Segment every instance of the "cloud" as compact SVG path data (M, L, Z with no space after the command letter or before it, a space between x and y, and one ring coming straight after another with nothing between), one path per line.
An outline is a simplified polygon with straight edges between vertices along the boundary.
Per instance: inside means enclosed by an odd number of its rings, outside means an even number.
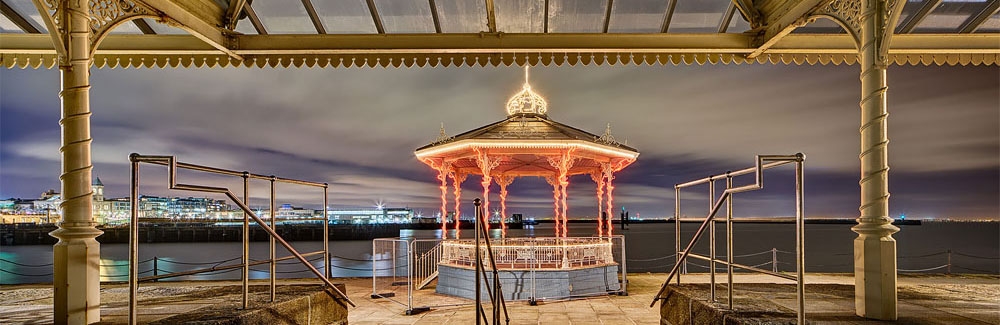
M413 158L412 150L433 141L443 121L449 134L456 134L502 119L505 100L519 89L523 79L520 67L480 68L382 69L97 69L93 71L92 106L93 157L97 172L113 195L126 195L128 180L127 155L131 152L174 155L187 162L331 183L330 198L334 205L368 205L376 199L436 212L439 193L433 172ZM651 215L672 213L673 184L752 165L754 154L807 153L806 175L824 175L808 187L817 211L848 215L856 213L860 114L857 66L786 66L733 65L721 66L533 67L531 85L550 102L550 118L599 134L610 121L616 138L641 149L639 161L620 174L616 201ZM922 174L982 173L1000 169L1000 81L997 67L892 67L889 72L889 148L892 184L920 178L913 186L934 186ZM58 72L51 70L5 70L0 85L0 136L0 195L33 196L46 188L59 186ZM512 186L511 206L543 215L551 209L551 189L542 181ZM589 180L575 182L571 189L572 215L587 215L597 213ZM997 210L993 201L961 202L983 207L972 212ZM916 206L903 189L893 194L894 201ZM985 192L998 196L997 179L985 179ZM291 200L300 193L315 202L314 192L289 188ZM468 181L465 190L475 194L478 184ZM772 201L761 197L761 214ZM962 195L948 190L949 197Z

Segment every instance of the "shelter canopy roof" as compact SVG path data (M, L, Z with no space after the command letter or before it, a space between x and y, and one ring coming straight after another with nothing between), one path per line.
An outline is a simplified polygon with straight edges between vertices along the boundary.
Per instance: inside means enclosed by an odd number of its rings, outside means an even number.
M134 4L142 10L115 15L103 10L101 19L128 19L96 33L104 37L94 56L97 67L137 66L350 66L550 64L633 63L639 64L744 63L855 63L856 53L852 34L830 20L815 18L848 15L855 0L523 0L501 1L463 0L333 0L265 1L225 0L128 0L115 3ZM891 60L898 64L996 64L1000 46L1000 5L997 0L910 0L902 2L890 50ZM53 12L40 14L32 0L4 0L0 22L0 58L6 67L54 67L57 53L47 32ZM90 1L93 7L109 1Z

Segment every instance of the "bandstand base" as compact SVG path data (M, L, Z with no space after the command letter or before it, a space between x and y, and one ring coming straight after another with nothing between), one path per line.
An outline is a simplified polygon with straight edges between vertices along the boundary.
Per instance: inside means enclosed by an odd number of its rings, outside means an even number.
M504 298L507 301L554 298L563 298L604 294L612 293L620 291L620 285L618 277L618 264L589 267L577 267L561 269L517 270L499 270L500 282ZM436 293L471 299L475 299L475 269L448 265L438 265L439 274ZM482 282L481 298L488 300L487 287L492 288L493 279L492 272L488 271L486 277Z

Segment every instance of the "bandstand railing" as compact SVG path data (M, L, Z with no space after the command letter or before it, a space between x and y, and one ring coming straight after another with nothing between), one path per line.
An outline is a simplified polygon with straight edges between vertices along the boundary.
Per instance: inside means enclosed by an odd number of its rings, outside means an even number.
M508 238L491 240L492 252L496 256L496 266L513 269L558 269L607 265L617 264L614 259L611 242L606 238ZM441 263L457 266L473 266L475 262L475 242L471 240L452 240L441 243L442 251Z
M173 156L146 156L133 153L129 157L131 163L130 204L131 214L129 244L129 324L136 324L137 318L138 282L179 276L211 272L227 269L242 268L242 305L244 309L248 307L248 283L250 266L262 264L270 264L270 300L275 301L275 279L277 262L289 259L296 259L325 284L324 290L336 299L341 300L352 306L356 306L348 296L330 282L329 225L328 215L326 209L328 198L327 190L328 184L262 175L180 162ZM244 212L242 251L241 264L214 267L185 271L174 274L162 274L140 278L138 253L139 179L139 166L142 163L167 166L168 189L223 194ZM323 188L323 217L318 219L324 223L323 251L300 253L276 232L275 203L275 183L284 183ZM177 183L177 169L197 171L220 175L242 177L243 181L243 200L240 200L229 188ZM266 222L247 206L249 179L266 180L270 182L270 223ZM265 261L251 262L249 258L249 224L251 220L263 229L270 237L270 259ZM325 265L322 273L307 260L307 256L321 255ZM275 243L279 243L292 255L279 258L275 257Z
M797 316L798 324L805 324L804 301L804 257L803 168L804 155L800 153L793 155L756 155L755 166L734 172L729 172L675 185L675 228L676 262L671 269L670 273L651 303L650 307L654 306L658 300L665 299L661 296L673 278L677 275L677 284L680 284L680 271L687 262L688 256L709 262L711 285L710 293L712 302L716 300L715 265L719 264L726 265L728 301L729 308L733 309L733 271L734 267L796 281L797 285L797 301L798 305ZM763 170L795 163L795 241L796 271L794 275L777 272L775 268L768 270L733 262L733 237L732 227L733 207L732 194L762 189L764 184ZM710 210L691 240L685 248L681 251L680 226L680 190L684 188L707 183L709 186ZM727 255L726 260L719 260L716 255L715 218L724 203L726 207L726 234ZM693 248L707 228L710 234L709 256L692 253ZM755 183L733 188L733 177L754 173ZM715 181L726 179L726 188L718 199L715 198Z

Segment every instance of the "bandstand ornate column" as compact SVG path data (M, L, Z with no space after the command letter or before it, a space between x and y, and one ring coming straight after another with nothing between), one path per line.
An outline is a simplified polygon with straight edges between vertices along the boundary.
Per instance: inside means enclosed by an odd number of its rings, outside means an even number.
M863 317L884 320L897 320L897 287L896 242L892 235L898 231L889 216L888 203L887 122L886 77L889 45L893 31L905 1L893 0L835 0L823 7L817 14L835 20L855 38L859 53L861 92L860 160L861 164L860 186L861 198L859 224L851 229L859 235L854 241L855 293L856 314Z

